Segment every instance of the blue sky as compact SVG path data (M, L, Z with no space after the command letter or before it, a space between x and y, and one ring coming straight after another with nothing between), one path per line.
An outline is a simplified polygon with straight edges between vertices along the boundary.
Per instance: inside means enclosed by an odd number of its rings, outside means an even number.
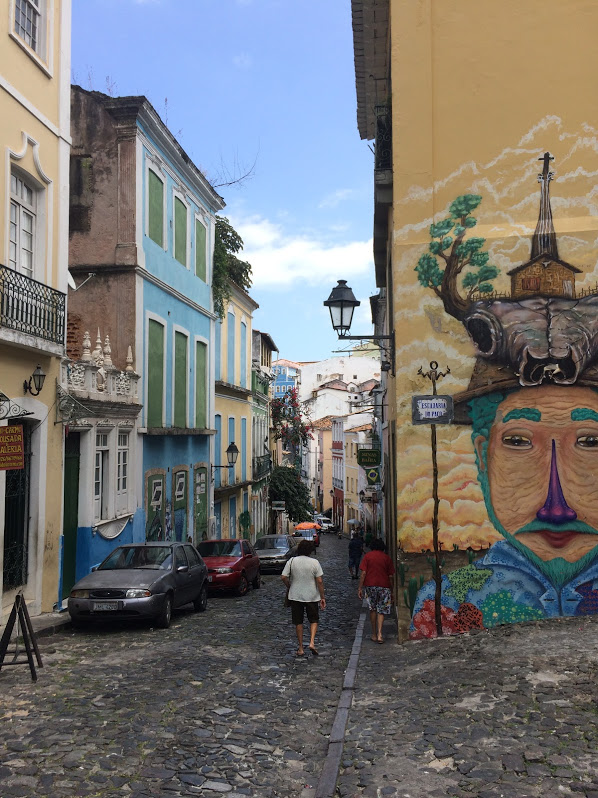
M118 95L145 94L190 156L214 184L254 167L253 176L238 187L218 188L227 204L224 211L246 243L242 256L253 265L254 283L251 294L261 307L254 315L254 327L272 334L282 357L294 360L319 360L340 347L322 303L339 278L347 279L362 305L355 314L352 333L371 332L368 298L376 292L373 271L371 235L373 219L373 157L367 142L361 141L357 129L350 0L73 0L72 80L83 87Z

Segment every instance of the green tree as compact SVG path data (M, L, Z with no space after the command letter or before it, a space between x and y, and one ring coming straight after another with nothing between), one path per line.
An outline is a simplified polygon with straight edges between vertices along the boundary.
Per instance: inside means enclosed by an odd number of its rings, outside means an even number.
M296 522L311 520L311 510L310 495L307 487L301 479L299 470L295 467L277 466L273 470L270 476L269 491L270 501L284 501L287 515L291 521Z
M230 281L246 291L252 286L252 268L249 263L238 258L237 254L243 249L243 241L226 217L216 217L212 283L212 293L215 313L222 319L228 302L231 296Z
M449 217L431 225L429 251L421 256L415 269L420 283L424 286L432 289L437 296L442 299L446 312L462 320L469 308L472 296L476 291L482 294L491 293L494 289L491 281L498 276L499 271L496 266L489 264L489 254L482 250L486 239L478 237L466 238L467 232L477 225L477 219L470 214L481 204L482 197L478 195L468 194L457 197L449 207ZM459 290L459 276L467 269L461 280L461 287L466 290L466 298L462 297Z

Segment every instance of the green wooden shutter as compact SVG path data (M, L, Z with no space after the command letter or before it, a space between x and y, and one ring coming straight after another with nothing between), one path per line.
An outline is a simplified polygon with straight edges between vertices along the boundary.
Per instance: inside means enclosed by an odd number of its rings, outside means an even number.
M175 227L175 257L182 265L187 266L187 210L183 202L179 199L175 197L175 211L174 215Z
M195 424L196 428L204 429L207 428L207 381L206 377L207 357L207 348L205 344L201 342L196 342L196 361L195 365L196 369L195 378Z
M195 229L195 239L196 251L195 256L196 274L202 281L207 282L206 275L206 227L198 220L196 220Z
M155 321L150 319L148 333L148 385L147 408L147 427L161 427L163 423L163 390L164 368L164 326Z
M149 203L148 234L151 239L161 246L163 246L163 220L164 188L163 183L153 171L149 169L149 179L148 183Z
M179 427L187 427L187 336L179 332L175 332L175 374L174 397L174 426Z

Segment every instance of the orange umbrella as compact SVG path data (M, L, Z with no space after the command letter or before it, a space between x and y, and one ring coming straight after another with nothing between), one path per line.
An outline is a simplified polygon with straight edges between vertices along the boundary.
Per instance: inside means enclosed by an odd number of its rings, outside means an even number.
M320 525L314 522L302 522L295 526L296 531L297 530L319 529L323 528Z

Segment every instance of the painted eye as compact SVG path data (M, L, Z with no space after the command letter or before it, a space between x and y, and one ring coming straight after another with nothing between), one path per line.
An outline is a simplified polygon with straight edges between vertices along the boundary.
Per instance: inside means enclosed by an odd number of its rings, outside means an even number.
M594 448L598 447L598 436L592 435L585 435L577 437L577 444L584 448Z
M502 442L507 446L513 448L532 448L532 443L531 439L525 436L516 434L502 436Z

